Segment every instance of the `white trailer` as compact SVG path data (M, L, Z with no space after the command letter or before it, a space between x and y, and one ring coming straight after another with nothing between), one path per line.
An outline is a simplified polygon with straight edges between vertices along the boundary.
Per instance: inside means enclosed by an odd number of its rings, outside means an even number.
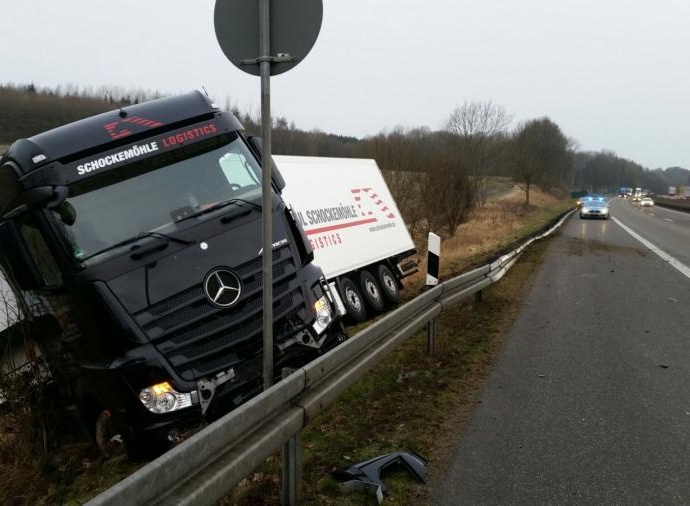
M417 271L417 262L411 258L416 254L413 241L375 160L363 159L291 156L277 155L274 160L286 183L282 195L292 208L296 218L303 226L314 252L314 263L321 267L330 284L336 288L349 315L354 321L362 321L370 315L398 302L403 278Z

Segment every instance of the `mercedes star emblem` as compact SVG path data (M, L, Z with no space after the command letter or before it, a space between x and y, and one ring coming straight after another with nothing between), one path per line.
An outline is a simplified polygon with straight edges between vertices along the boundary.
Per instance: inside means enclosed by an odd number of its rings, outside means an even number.
M237 302L241 293L241 282L237 275L228 269L220 268L215 268L207 274L204 283L204 291L209 301L215 306L219 308L228 308Z

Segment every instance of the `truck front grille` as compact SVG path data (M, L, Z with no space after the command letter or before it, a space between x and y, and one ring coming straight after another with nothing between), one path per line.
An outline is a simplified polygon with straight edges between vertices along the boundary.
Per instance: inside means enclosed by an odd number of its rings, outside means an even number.
M242 292L239 300L232 308L220 309L212 305L206 297L201 283L153 305L134 316L156 348L164 355L182 378L189 381L217 372L227 370L260 353L262 346L262 325L263 297L262 260L260 257L233 269L242 282ZM281 328L283 323L304 309L304 297L299 284L296 280L296 267L288 245L273 251L273 297L274 327Z

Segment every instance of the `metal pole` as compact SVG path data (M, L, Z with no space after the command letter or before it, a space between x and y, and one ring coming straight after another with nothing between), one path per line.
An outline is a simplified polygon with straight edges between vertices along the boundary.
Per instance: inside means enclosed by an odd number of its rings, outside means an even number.
M297 433L284 444L283 457L283 506L295 506L301 503L302 484L301 441L301 433Z
M271 124L270 101L270 62L266 59L271 55L270 42L270 27L269 0L259 0L260 52L262 59L260 63L261 93L262 127L262 220L263 260L262 265L263 281L263 371L264 389L268 389L273 383L273 283L272 260L272 191L271 168Z
M431 356L435 355L436 351L436 334L437 320L434 318L427 323L427 355Z

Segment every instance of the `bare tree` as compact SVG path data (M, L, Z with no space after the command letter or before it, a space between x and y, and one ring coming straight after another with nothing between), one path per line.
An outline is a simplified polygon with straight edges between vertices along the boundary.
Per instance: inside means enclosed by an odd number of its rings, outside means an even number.
M421 203L421 183L424 173L402 170L384 170L382 173L406 224L411 235L414 237L419 229L425 217L424 209Z
M514 172L514 179L522 188L525 192L525 205L530 205L530 189L534 184L548 186L557 182L562 174L569 174L572 169L572 154L568 148L569 143L559 126L548 118L542 118L529 121L520 125L514 134L512 142L511 159Z
M428 164L421 191L428 228L439 233L444 233L449 237L455 234L457 227L465 221L469 212L475 204L476 197L475 188L471 183L469 172L463 165L461 159L448 156L439 155Z
M468 168L472 177L471 182L474 186L479 204L484 205L487 195L487 180L489 176L495 174L502 161L502 154L503 140L506 130L512 119L503 107L490 101L484 102L470 101L464 103L453 110L446 122L444 129L453 136L453 144L464 166Z

